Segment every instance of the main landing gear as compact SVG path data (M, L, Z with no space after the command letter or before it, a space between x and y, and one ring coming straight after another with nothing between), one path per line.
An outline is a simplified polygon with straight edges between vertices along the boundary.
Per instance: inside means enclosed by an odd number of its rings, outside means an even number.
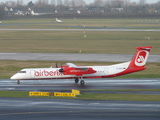
M79 78L76 78L75 81L75 83L78 83L79 82Z
M17 84L20 84L20 80L17 80Z
M85 81L83 80L81 80L80 83L82 85L84 85ZM78 83L79 82L79 78L76 78L75 81L75 83Z
M85 82L83 81L85 80L81 80L80 83L82 85L84 85Z

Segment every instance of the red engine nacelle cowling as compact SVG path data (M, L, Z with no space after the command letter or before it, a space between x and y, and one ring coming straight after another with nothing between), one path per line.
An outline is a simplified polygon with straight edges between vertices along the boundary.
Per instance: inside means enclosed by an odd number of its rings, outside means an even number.
M69 68L64 68L63 72L64 70L64 75L71 75L82 76L84 74L89 74L96 73L96 71L91 68L81 68L67 67Z

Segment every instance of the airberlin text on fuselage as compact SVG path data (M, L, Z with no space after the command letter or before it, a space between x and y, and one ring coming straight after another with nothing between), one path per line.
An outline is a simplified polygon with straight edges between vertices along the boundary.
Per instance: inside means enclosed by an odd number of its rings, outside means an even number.
M59 70L54 71L40 70L36 71L35 69L34 72L34 76L59 76L64 75L58 71Z

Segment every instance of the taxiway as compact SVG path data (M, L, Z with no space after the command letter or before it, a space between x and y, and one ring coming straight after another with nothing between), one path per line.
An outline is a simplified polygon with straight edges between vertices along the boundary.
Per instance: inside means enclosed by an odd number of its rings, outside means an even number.
M109 101L81 100L77 100L55 99L51 99L29 98L0 98L0 119L3 120L15 120L19 119L28 120L45 120L43 119L51 120L55 119L56 120L87 120L104 120L108 119L113 120L121 119L126 120L132 119L133 120L143 120L141 119L150 120L159 120L160 116L160 106L159 102L147 102L125 101Z
M118 28L114 28L106 29L98 28L100 29L94 28L96 29L86 29L86 31L100 31L98 32L105 31L110 31L114 32L119 31L125 31L123 32L127 31L125 32L129 31L134 32L136 31L140 32L144 31L142 32L147 31L153 31L157 32L160 31L159 29L132 29ZM70 32L75 31L84 31L84 29L80 29L76 28L78 29L0 29L0 31L72 31ZM65 25L64 27L66 27Z
M80 54L72 53L0 53L0 60L30 60L51 61L63 61L61 60L70 61L88 61L105 62L124 62L132 60L133 54L86 54L78 53ZM156 63L160 62L160 55L149 55L147 62ZM99 59L100 58L102 59Z

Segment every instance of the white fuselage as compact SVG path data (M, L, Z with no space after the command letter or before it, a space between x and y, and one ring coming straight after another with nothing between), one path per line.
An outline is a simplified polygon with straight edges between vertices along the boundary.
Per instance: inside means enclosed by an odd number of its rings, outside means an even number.
M127 63L115 64L117 65L103 66L84 66L86 67L93 68L96 72L97 73L89 74L83 74L82 76L70 75L65 75L61 72L58 72L60 71L58 70L62 68L36 68L23 69L19 72L12 76L11 79L22 80L43 79L62 79L69 78L84 77L84 78L91 77L95 77L99 76L100 77L112 75L120 73L124 71L128 68L130 62L125 62Z

